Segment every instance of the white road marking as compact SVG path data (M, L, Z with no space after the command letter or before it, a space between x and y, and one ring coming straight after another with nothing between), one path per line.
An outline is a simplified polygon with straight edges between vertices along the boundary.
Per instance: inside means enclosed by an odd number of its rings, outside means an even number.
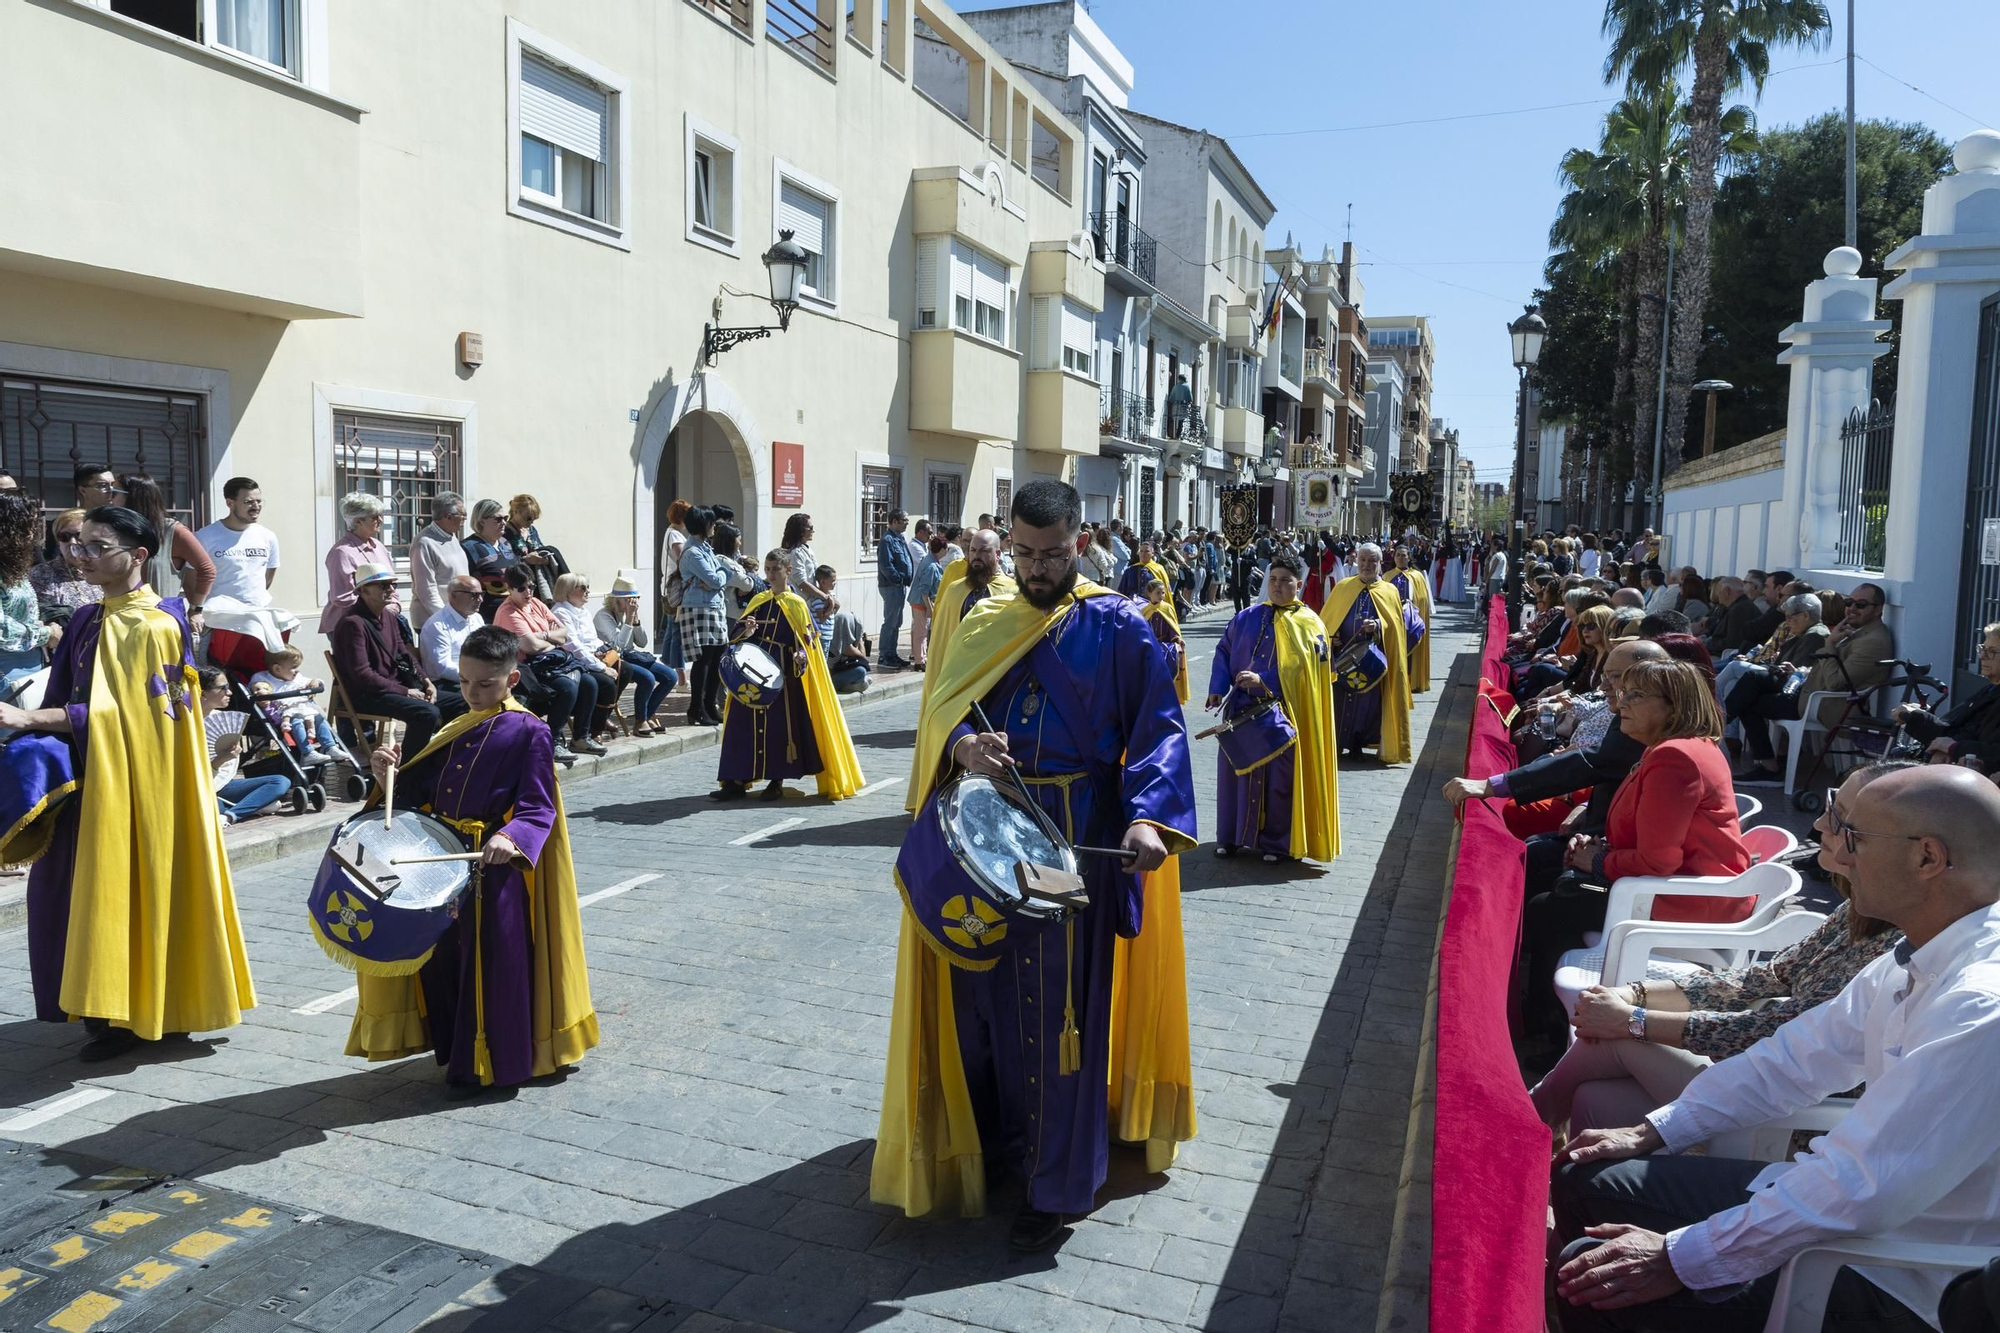
M111 1089L87 1087L39 1107L24 1111L0 1123L0 1135L23 1133L80 1108L111 1097L115 1091Z
M344 990L318 998L291 1011L300 1015L318 1015L358 998L358 987L351 987ZM622 894L662 876L650 873L636 876L580 898L577 904L582 907Z
M580 908L624 893L661 877L658 873L647 873L636 876L585 896L577 900Z
M906 779L899 777L894 778L886 779L868 785L856 792L856 798L862 797L884 788L898 784Z
M807 822L805 817L798 816L785 819L757 831L732 840L728 845L733 846L745 846L753 844L784 830Z
M358 987L350 987L339 992L323 996L293 1010L293 1014L314 1015L326 1012L348 1001L358 999Z

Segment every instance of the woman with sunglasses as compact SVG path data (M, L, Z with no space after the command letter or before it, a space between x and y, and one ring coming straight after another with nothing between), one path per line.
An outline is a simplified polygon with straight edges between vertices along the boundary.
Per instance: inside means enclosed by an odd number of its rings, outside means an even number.
M1985 684L1940 718L1918 704L1904 704L1895 710L1891 718L1902 724L1912 737L1927 747L1927 762L1957 763L1988 774L2000 770L2000 621L1985 626L1977 653L1978 671Z
M1847 873L1853 861L1842 812L1852 809L1862 788L1884 773L1915 765L1893 760L1856 769L1829 799L1815 826L1821 841L1818 863L1831 874L1842 901L1808 937L1763 961L1727 972L1709 973L1691 965L1655 961L1644 981L1616 987L1592 986L1583 992L1571 1017L1579 1039L1529 1093L1543 1121L1553 1127L1568 1123L1572 1136L1586 1129L1636 1124L1649 1112L1676 1099L1695 1075L1715 1061L1742 1053L1789 1020L1839 994L1860 970L1903 938L1900 929L1852 911Z
M85 510L73 508L62 512L53 519L50 526L57 544L57 554L29 570L28 580L37 597L43 621L66 625L74 609L102 600L102 589L84 578L73 551L80 540Z

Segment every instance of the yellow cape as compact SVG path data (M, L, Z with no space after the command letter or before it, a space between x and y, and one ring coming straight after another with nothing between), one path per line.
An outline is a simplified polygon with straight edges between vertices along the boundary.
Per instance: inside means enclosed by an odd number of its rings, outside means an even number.
M1291 856L1327 862L1340 855L1336 722L1325 627L1312 609L1296 603L1284 608L1273 607L1273 629L1282 704L1296 731L1291 801Z
M1179 702L1185 705L1189 699L1189 683L1186 646L1183 639L1181 643L1181 651L1175 682ZM1172 608L1168 602L1163 601L1159 607L1153 607L1143 602L1139 603L1141 614L1150 621L1156 616L1161 616L1174 626L1176 640L1180 637Z
M1320 615L1332 646L1338 651L1339 630L1364 585L1375 606L1374 618L1382 624L1381 639L1388 665L1384 680L1376 687L1382 698L1381 737L1377 752L1383 763L1405 763L1411 759L1410 718L1413 703L1408 676L1406 639L1400 594L1383 577L1366 586L1358 576L1351 576L1335 584Z
M1157 579L1167 591L1167 595L1163 603L1169 618L1178 629L1178 618L1174 606L1173 595L1174 583L1169 577L1165 566L1157 559L1149 562L1134 562L1129 568L1149 571ZM1144 585L1142 580L1133 595L1143 601Z
M950 965L928 942L908 908L901 913L891 1030L877 1143L871 1174L871 1198L917 1217L946 1209L968 1217L983 1215L986 1204L983 1153L957 1042ZM1145 1143L1148 1162L1163 1170L1178 1144L1195 1133L1177 855L1143 879L1145 923L1137 941L1119 940L1114 955L1108 1098L1117 1138ZM1017 661L1068 616L1072 602L1045 614L1020 597L985 599L967 615L947 654L931 657L911 785L916 810L948 769L944 741L976 700L995 687ZM1113 594L1080 578L1075 599ZM1185 837L1164 828L1161 835L1174 853L1191 845Z
M66 941L59 1003L71 1016L103 1018L151 1041L168 1032L214 1031L236 1025L255 999L235 903L199 706L198 674L185 661L182 628L148 587L104 599L94 658Z
M1412 694L1427 692L1431 685L1430 656L1433 618L1431 593L1426 575L1420 570L1413 567L1407 570L1389 572L1403 574L1410 580L1412 601L1426 631L1416 648L1408 653L1408 672Z
M854 796L866 782L824 657L819 634L804 599L788 591L779 596L769 589L752 598L745 608L746 617L776 596L782 613L807 654L807 673L800 678L822 767L816 778L818 794L837 801ZM732 703L725 695L725 722Z
M962 622L967 566L965 560L958 560L945 567L937 595L933 602L926 651L926 669L919 710L920 718L929 707L940 675L939 667ZM1003 574L997 574L990 587L989 595L980 604L1014 596L1018 591L1018 583ZM922 763L920 749L913 761L912 777L906 792L906 810L913 814L921 807L922 797L916 795L918 781L916 770Z
M522 873L527 887L531 953L531 1017L533 1032L533 1076L541 1077L578 1061L599 1042L598 1024L590 995L576 883L559 783L552 785L556 815L537 862ZM359 999L345 1052L375 1061L398 1059L433 1049L423 1007L418 975L376 976L363 973L357 976ZM438 731L424 750L403 764L413 765L504 710L528 712L510 697L495 708L465 713ZM482 1029L475 1041L474 1065L482 1084L491 1084L492 1072ZM374 809L381 799L379 790L366 806Z

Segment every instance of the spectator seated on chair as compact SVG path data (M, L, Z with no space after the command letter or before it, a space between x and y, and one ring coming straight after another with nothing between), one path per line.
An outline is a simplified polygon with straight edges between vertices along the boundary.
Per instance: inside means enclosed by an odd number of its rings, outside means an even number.
M1725 973L1711 973L1693 964L1662 960L1652 964L1644 981L1613 987L1598 985L1585 989L1571 1017L1577 1039L1529 1094L1543 1120L1555 1128L1567 1123L1573 1135L1586 1129L1629 1125L1677 1097L1695 1075L1715 1061L1738 1055L1794 1017L1838 995L1860 970L1903 938L1897 927L1856 913L1844 900L1808 937L1765 960ZM1840 811L1851 810L1861 789L1878 776L1914 765L1889 761L1854 771L1814 825L1821 841L1818 859L1845 900L1852 900L1843 840L1837 836Z
M853 613L841 610L835 590L838 575L830 565L816 566L814 577L815 595L808 604L837 693L865 693L869 685L867 648L861 623Z
M1851 882L1851 911L1901 928L1907 938L1864 968L1839 995L1797 1016L1743 1053L1701 1071L1677 1098L1628 1128L1585 1130L1562 1153L1552 1192L1559 1244L1554 1301L1564 1330L1760 1330L1772 1306L1777 1270L1810 1244L1865 1238L2000 1251L2000 1120L1991 1109L2000 1102L2000 863L1987 853L2000 842L2000 789L1981 775L1947 765L1885 773L1868 784L1829 822ZM1864 1265L1840 1271L1830 1287L1826 1328L1912 1331L1930 1328L1947 1280L1943 1271ZM1721 1134L1793 1116L1859 1084L1866 1087L1851 1110L1794 1161L1770 1164L1682 1153Z
M1572 836L1563 852L1566 869L1551 888L1529 899L1523 929L1529 960L1525 975L1526 994L1553 1034L1566 1030L1567 1018L1553 1000L1552 981L1561 954L1582 944L1584 933L1603 929L1606 898L1598 889L1626 876L1710 876L1739 874L1753 863L1740 835L1727 761L1719 744L1723 723L1708 680L1697 665L1673 660L1640 662L1626 668L1619 682L1617 710L1622 732L1646 750L1610 801L1603 836ZM1740 898L1680 898L1670 895L1659 898L1654 915L1661 920L1741 920L1755 904Z
M431 612L420 632L420 653L424 674L432 683L442 719L448 721L468 711L460 687L458 662L465 640L485 623L479 611L483 595L481 581L469 574L457 574L447 581L444 604Z
M395 586L393 571L387 565L364 563L353 569L353 602L333 626L332 650L336 671L354 712L391 717L407 727L402 743L407 753L418 754L441 723L431 684L423 676L400 614L390 605Z
M1893 718L1905 727L1913 738L1926 746L1929 761L1955 763L1989 774L2000 772L2000 621L1984 626L1977 664L1984 684L1959 704L1939 718L1917 704L1905 704L1894 711Z
M1735 777L1741 785L1776 785L1782 772L1767 722L1799 719L1806 702L1816 693L1865 694L1887 680L1895 650L1893 635L1882 621L1884 594L1876 584L1860 584L1847 599L1845 618L1809 650L1788 643L1785 656L1794 669L1805 667L1803 681L1789 692L1775 671L1766 675L1744 674L1730 691L1730 717L1744 720L1744 744L1754 762ZM1818 720L1823 727L1836 725L1845 707L1839 700L1821 701ZM1795 615L1809 615L1805 602L1794 596L1781 604L1789 627Z
M1712 588L1714 603L1710 610L1707 640L1711 654L1719 658L1726 654L1748 652L1759 640L1752 637L1763 613L1747 593L1741 580L1731 576L1724 576L1714 581Z

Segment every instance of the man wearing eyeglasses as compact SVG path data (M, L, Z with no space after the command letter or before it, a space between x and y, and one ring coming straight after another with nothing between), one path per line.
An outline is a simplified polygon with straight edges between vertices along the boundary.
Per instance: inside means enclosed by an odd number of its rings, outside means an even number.
M1866 697L1889 678L1895 653L1894 635L1883 620L1886 597L1879 584L1862 583L1847 596L1845 616L1832 630L1825 649L1813 660L1802 684L1792 694L1767 697L1760 706L1760 716L1797 718L1806 701L1815 693L1856 694ZM1771 748L1760 733L1754 743L1746 731L1746 743L1758 760L1734 776L1737 785L1770 786L1782 782L1782 771ZM1847 705L1839 698L1821 701L1818 720L1829 729L1838 723ZM1764 725L1751 717L1745 727Z
M167 1036L228 1028L255 1004L210 772L184 601L160 598L142 582L147 561L161 540L151 522L130 509L103 505L87 512L66 552L104 600L77 608L56 651L40 708L0 707L0 727L65 737L77 794L51 807L46 852L34 866L27 893L29 955L37 1016L48 1023L80 1018L89 1035L79 1058L100 1061Z
M1853 912L1901 927L1906 939L1862 969L1839 995L1802 1013L1747 1051L1706 1068L1672 1101L1630 1128L1585 1130L1563 1153L1552 1191L1557 1230L1567 1243L1555 1285L1563 1330L1760 1329L1774 1301L1777 1270L1810 1245L1876 1237L1923 1247L2000 1248L2000 1120L1991 1113L2000 1093L2000 866L1987 852L2000 841L2000 790L1965 768L1929 766L1884 773L1852 796L1852 810L1829 805L1826 822L1847 861ZM1939 1308L1948 1273L1860 1262L1835 1275L1825 1313L1826 1328L1922 1331ZM1864 1091L1835 1127L1794 1160L1772 1164L1681 1153L1731 1131L1788 1118L1858 1085Z
M79 463L73 470L73 482L75 494L75 508L86 511L96 507L121 504L124 493L118 484L116 473L107 464L98 462ZM56 560L59 552L57 535L52 524L43 549L44 561Z
M1043 1250L1061 1237L1065 1216L1088 1213L1106 1176L1110 1136L1145 1144L1151 1169L1163 1170L1194 1125L1176 855L1195 845L1195 803L1184 722L1166 652L1133 602L1077 577L1081 497L1064 482L1037 479L1014 493L1009 529L1021 591L979 602L926 674L932 690L920 716L911 785L925 808L899 853L895 879L905 899L888 1069L870 1195L914 1215L946 1209L971 1217L984 1211L985 1166L1022 1177L1026 1196L1008 1239L1017 1251ZM1124 851L1078 858L1089 904L1055 919L1011 911L1015 899L982 897L926 833L946 817L932 794L963 773L1028 786L1040 823L1075 845ZM1122 963L1128 997L1119 1040L1113 1040L1110 996L1114 956ZM995 730L976 725L975 703Z

